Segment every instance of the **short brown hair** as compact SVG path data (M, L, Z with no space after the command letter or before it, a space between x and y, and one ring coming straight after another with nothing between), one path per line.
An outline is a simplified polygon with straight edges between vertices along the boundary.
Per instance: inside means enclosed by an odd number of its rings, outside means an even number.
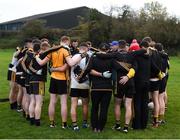
M152 38L148 36L149 37L144 37L142 41L147 41L145 42L151 43L152 42Z
M41 42L48 42L49 44L49 40L47 38L43 38L42 37Z
M82 42L79 47L87 47L88 49L88 44L86 42Z
M69 41L70 41L70 37L66 36L62 36L60 40L62 41L60 42Z
M119 40L119 48L121 48L121 49L126 47L127 46L127 42L124 40Z

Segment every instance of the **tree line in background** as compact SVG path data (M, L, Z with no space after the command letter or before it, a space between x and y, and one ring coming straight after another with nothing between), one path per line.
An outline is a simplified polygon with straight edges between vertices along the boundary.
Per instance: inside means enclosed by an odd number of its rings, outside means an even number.
M60 36L64 35L68 35L72 37L81 41L85 41L90 40L95 45L93 46L98 46L102 42L109 42L113 40L117 40L124 39L129 43L135 38L139 41L145 36L149 36L157 42L161 42L169 53L174 54L178 52L177 50L180 50L180 20L176 16L172 16L168 14L166 8L158 2L153 2L149 3L145 3L143 8L138 11L133 10L130 6L126 5L119 7L112 7L107 11L105 15L101 13L95 9L91 9L89 15L89 21L84 21L83 17L79 17L79 26L71 29L53 29L45 28L45 21L39 20L31 21L25 24L21 31L17 32L0 32L0 38L6 37L10 37L9 41L11 41L11 45L17 45L20 43L19 41L23 40L28 37L37 37L41 38L44 37L48 38L52 42L58 42ZM13 40L15 36L18 38L18 42L12 41ZM0 41L1 42L4 40L0 39ZM2 49L1 43L0 44Z

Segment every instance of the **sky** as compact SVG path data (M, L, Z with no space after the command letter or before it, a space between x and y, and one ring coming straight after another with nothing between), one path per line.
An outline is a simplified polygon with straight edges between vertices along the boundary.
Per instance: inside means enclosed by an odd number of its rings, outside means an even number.
M89 7L90 8L95 8L104 13L112 6L118 6L120 7L125 4L130 5L133 9L138 10L142 7L143 7L144 3L148 2L155 1L155 0L0 0L0 23L24 17L42 13L50 12L67 9L76 7L85 6ZM157 1L167 8L168 13L171 15L175 15L180 18L180 10L178 2L178 0L156 0Z

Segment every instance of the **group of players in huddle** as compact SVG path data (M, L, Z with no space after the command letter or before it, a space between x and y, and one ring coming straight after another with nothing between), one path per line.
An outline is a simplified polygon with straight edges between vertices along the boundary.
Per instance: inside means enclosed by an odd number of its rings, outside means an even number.
M50 98L48 110L50 125L51 128L56 127L55 118L55 110L58 97L60 98L62 124L62 128L66 129L70 127L67 123L68 113L67 100L69 95L71 98L71 106L70 111L72 124L71 125L72 130L76 131L80 130L77 120L77 108L79 99L81 97L83 118L82 123L82 128L86 128L91 127L94 132L102 132L107 121L108 111L112 95L114 95L114 110L115 122L112 128L115 130L127 133L130 126L134 129L143 129L147 128L149 117L148 103L152 101L154 106L153 109L153 115L152 126L157 127L162 124L166 124L164 118L167 101L166 85L167 85L169 65L169 60L168 56L165 52L161 43L155 43L150 37L146 37L139 43L134 39L131 44L127 44L125 40L113 41L109 44L101 43L97 48L93 48L91 42L83 42L79 45L78 40L70 40L70 37L66 36L62 36L60 39L59 45L53 45L51 46L48 39L44 38L40 40L38 38L25 40L22 48L17 47L17 48L13 55L12 61L9 65L8 74L8 79L10 82L10 95L9 93L10 108L19 112L22 112L24 117L33 125L40 126L41 124L40 120L43 102L43 98L45 94L45 84L47 81L47 73L50 72L50 86L49 88ZM125 111L125 123L122 122L121 107L124 104ZM88 119L89 101L91 104L90 124L89 126Z

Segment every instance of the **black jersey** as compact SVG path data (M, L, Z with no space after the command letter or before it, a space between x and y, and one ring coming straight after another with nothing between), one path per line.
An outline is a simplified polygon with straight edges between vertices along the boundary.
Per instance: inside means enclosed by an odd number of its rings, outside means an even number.
M161 56L162 64L161 71L165 73L167 73L169 68L170 68L169 63L169 58L167 53L163 52L159 52L160 58Z
M158 74L161 72L162 66L162 59L159 54L157 50L154 50L153 48L151 49L150 50L150 54L151 66L150 70L151 68L151 73L150 78L158 78Z
M25 78L23 73L25 73L22 66L21 62L17 64L19 65L16 66L16 75L19 75L23 77L21 78ZM28 49L26 48L25 48L21 50L17 56L16 56L19 61L22 57L23 59Z
M29 70L31 74L30 79L30 81L42 81L46 82L47 80L47 64L43 65L44 66L39 65L39 64L34 57L31 61L29 66L28 69Z
M120 51L114 54L113 64L113 68L116 69L118 76L123 76L128 74L130 68L133 68L135 70L137 69L137 65L135 60L133 56L134 55L130 55L132 54L125 51L121 50L123 51Z
M110 59L104 59L100 58L95 55L93 55L89 60L89 61L85 70L83 71L82 78L88 73L92 70L92 69L102 73L106 71L110 71L111 73L112 69L112 60ZM91 89L94 90L112 90L112 80L110 77L109 79L107 78L95 76L89 74L89 76L91 83Z

